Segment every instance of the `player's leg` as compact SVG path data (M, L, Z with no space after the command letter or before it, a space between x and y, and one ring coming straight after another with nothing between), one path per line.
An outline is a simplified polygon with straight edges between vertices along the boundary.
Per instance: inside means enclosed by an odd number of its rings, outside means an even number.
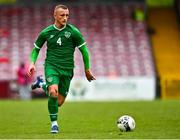
M35 81L32 83L31 88L33 90L34 90L38 88L42 88L45 93L47 97L49 96L47 86L45 81L44 80L42 75L38 76L37 76Z
M59 77L59 73L57 69L55 68L57 67L47 66L45 68L46 85L47 86L44 86L45 91L47 88L48 90L48 109L50 117L51 123L51 133L58 133L58 125L57 121L58 117L58 93Z
M49 98L48 96L48 109L50 117L51 123L51 133L58 133L58 125L57 121L58 115L58 85L55 84L48 87Z
M55 84L55 85L48 86L48 95L49 93L48 108L49 112L51 121L52 122L51 127L51 133L58 133L58 126L57 122L58 114L58 107L60 107L64 102L66 97L65 95L64 97L65 93L67 93L67 89L66 89L59 87ZM52 79L53 83L58 83L60 87L61 84L59 83L62 83L67 83L63 81L65 80L63 80L59 82L59 77L55 76L53 76L53 81ZM58 92L60 88L62 92L63 93L64 93L63 95ZM45 81L48 81L48 77L47 80ZM69 90L69 85L68 88ZM66 92L64 92L65 90Z
M42 88L45 84L44 79L43 81L43 76L41 75L39 76L37 76L35 81L32 83L31 88L33 90L37 88Z

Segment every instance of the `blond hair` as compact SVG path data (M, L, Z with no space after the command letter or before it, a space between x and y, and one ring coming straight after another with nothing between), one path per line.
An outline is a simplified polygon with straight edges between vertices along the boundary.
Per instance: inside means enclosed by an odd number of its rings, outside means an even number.
M68 9L69 8L65 5L60 4L56 6L55 5L54 11L55 11L60 8L64 9Z

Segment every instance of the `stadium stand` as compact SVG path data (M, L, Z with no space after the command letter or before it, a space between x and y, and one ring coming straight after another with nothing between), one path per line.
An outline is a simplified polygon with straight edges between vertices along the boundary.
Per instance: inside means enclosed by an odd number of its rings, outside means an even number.
M70 6L71 13L70 18L70 22L77 26L81 31L87 41L91 56L92 70L96 77L107 76L111 77L128 76L154 76L155 74L154 65L151 47L148 36L146 32L146 22L139 22L132 19L132 11L136 5L130 4L122 5L114 4L112 5L74 5ZM16 79L16 71L17 67L21 61L28 62L29 56L35 40L38 34L38 32L48 25L53 23L52 12L53 6L43 6L38 5L31 7L24 7L12 6L8 8L3 6L0 10L0 29L4 29L3 33L0 32L1 37L0 42L0 79ZM84 76L82 58L77 55L81 54L77 51L75 53L75 62L76 66L75 71L75 76ZM39 56L37 63L37 75L42 74L43 72L43 63L45 55L45 46ZM95 12L98 11L98 14Z
M180 40L179 42L180 34L180 30L179 25L177 21L176 16L174 9L170 8L165 8L161 9L152 9L149 15L149 24L154 27L157 31L157 33L156 34L152 36L153 45L157 47L154 47L154 52L158 71L157 71L160 78L161 86L161 95L163 99L180 99L180 72L179 74L180 68L179 62L180 58L179 54L180 48Z

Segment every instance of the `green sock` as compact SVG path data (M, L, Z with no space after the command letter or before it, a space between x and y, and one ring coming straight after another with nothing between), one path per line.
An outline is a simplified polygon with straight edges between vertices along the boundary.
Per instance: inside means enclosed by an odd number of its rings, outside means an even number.
M57 98L53 98L49 96L48 103L48 108L50 116L50 120L53 121L57 121L58 111L58 99Z

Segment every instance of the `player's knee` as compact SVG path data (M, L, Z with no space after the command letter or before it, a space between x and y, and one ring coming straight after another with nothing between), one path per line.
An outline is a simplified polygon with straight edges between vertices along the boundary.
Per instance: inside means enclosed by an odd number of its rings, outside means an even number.
M54 98L58 98L58 92L57 88L53 87L49 87L49 95Z

